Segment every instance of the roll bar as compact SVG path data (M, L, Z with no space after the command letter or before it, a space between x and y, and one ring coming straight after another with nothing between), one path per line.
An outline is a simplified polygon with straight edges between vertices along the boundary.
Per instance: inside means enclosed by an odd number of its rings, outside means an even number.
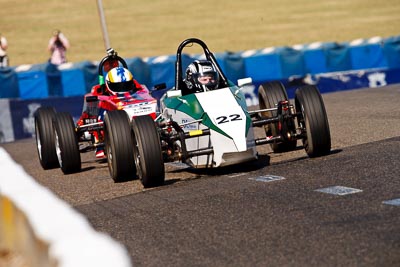
M175 88L176 90L180 90L185 87L185 86L182 75L182 58L181 60L182 50L189 44L193 44L193 43L197 44L202 47L207 60L211 61L213 65L214 65L218 72L221 80L220 81L220 85L223 87L228 87L228 81L226 77L222 71L215 57L212 52L208 49L207 45L201 40L196 38L190 38L185 40L179 45L179 46L177 50L177 54L175 66Z
M118 55L116 51L115 52L113 48L110 48L106 50L107 55L100 61L98 69L99 80L99 84L104 84L103 68L104 64L107 60L117 60L121 63L123 67L127 69L128 67L126 61Z

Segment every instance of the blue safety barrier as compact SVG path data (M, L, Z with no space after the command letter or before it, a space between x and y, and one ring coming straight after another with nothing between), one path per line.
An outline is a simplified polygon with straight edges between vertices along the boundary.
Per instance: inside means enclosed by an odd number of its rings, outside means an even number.
M82 71L85 83L86 92L90 92L92 87L97 84L99 83L98 72L98 66L92 62L88 61L84 61L79 63L74 65L74 66Z
M63 91L62 95L66 97L73 96L81 96L85 94L87 92L86 87L86 83L84 75L84 72L80 69L76 68L66 69L62 71L61 72L61 82L63 90Z
M246 77L245 67L245 63L243 58L242 58L240 53L227 52L217 57L221 60L218 64L220 64L222 69L224 73L227 77L227 79L235 83L239 79Z
M281 68L282 77L285 78L293 76L302 76L306 75L306 67L302 50L295 49L290 47L282 47L278 49L278 52Z
M281 64L279 56L276 52L276 49L266 50L262 50L250 55L244 57L244 61L245 71L246 77L251 77L255 83L268 80L278 80L283 78Z
M386 58L384 55L383 48L382 44L378 43L367 43L363 42L363 43L349 47L352 67L353 70L380 68L388 67L388 63Z
M15 99L0 99L0 107L2 111L0 114L0 142L10 142L19 139L26 138L30 138L34 136L34 114L37 109L42 106L50 106L55 107L58 112L64 111L70 113L76 121L81 114L83 105L83 96L75 96L73 97L51 97L43 99L31 99L27 100ZM335 91L372 87L377 87L396 83L400 83L400 68L392 69L383 68L383 69L351 71L312 75L308 77L299 77L279 80L286 86L289 98L293 99L295 91L298 87L309 84L313 84L317 85L321 93L327 93ZM259 85L263 83L259 82L243 87L243 92L246 98L246 102L250 106L258 104L257 94ZM165 90L153 91L153 96L159 100Z
M168 88L172 88L174 85L175 62L175 58L172 54L171 56L159 57L149 59L148 63L150 67L151 73L151 82L150 87L161 83L166 83L166 84Z
M46 66L45 72L47 77L49 96L66 96L64 95L63 95L63 91L61 79L61 72L58 68L58 66L50 63Z
M304 62L306 70L306 73L313 74L324 73L328 72L327 61L324 50L322 46L324 44L320 43L316 43L305 46L303 49L303 54Z
M384 40L383 43L383 51L385 56L387 60L388 68L398 68L400 65L400 36L394 36L396 37L391 37Z
M323 45L323 47L326 59L327 68L327 72L335 72L340 71L351 70L351 61L350 56L349 49L348 45L344 44L334 43L327 43Z
M8 68L0 68L0 98L20 98L19 81L18 83L19 78L18 78L17 74L13 68L10 68L6 67Z
M148 64L142 59L138 57L133 58L125 59L128 66L128 68L132 73L134 77L139 83L144 84L145 84L150 87L152 86L151 70Z
M49 92L48 87L47 76L45 72L40 70L33 71L19 72L17 74L18 78L19 90L19 94L21 99L26 99L45 98L49 97Z
M256 85L267 81L282 80L321 74L357 70L381 69L382 68L391 69L400 67L400 35L383 39L378 37L350 42L339 43L331 42L307 44L294 47L276 47L238 52L224 52L215 54L217 60L228 79L235 83L238 79L250 77ZM48 63L1 69L0 74L0 98L38 99L57 96L78 96L89 92L94 85L98 84L98 63L85 61L74 64L69 63L58 66ZM125 59L135 78L150 89L159 84L165 83L169 89L175 85L175 67L176 55L168 55L143 59L137 57ZM182 54L182 72L195 59L202 59L202 55L192 55Z
M31 100L17 100L11 99L9 103L9 107L12 112L10 112L13 127L14 139L20 139L29 138L33 137L35 133L34 122L34 114L37 109L42 106L46 106L55 107L56 111L61 112L68 112L72 115L75 120L77 120L82 112L83 102L83 97L56 97L52 98Z

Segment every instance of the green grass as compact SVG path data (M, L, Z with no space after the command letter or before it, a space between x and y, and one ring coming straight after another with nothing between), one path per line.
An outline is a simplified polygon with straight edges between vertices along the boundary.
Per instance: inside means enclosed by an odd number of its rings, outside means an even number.
M189 1L173 0L103 0L103 3L111 46L123 57L128 58L137 56L142 57L175 54L179 43L190 36L203 39L212 52L239 51L269 47L311 43L317 41L328 42L332 41L343 42L361 38L368 38L376 36L387 37L400 35L400 1L396 0L377 1L373 0L324 0L320 1L310 0L232 0L228 1L216 0ZM48 59L47 43L54 28L61 29L70 40L71 47L67 54L69 62L79 62L87 60L101 60L105 50L97 7L97 0L84 1L80 0L0 0L0 32L6 36L9 43L9 55L12 65L43 63ZM187 53L198 53L195 49Z

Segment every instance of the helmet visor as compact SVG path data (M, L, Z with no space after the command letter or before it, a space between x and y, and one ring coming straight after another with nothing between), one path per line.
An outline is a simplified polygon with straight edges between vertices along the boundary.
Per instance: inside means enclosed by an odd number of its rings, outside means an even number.
M210 89L214 89L217 87L218 81L218 76L216 72L207 72L205 73L197 73L193 75L196 77L194 77L198 84L203 85Z
M110 90L117 93L126 92L136 89L135 88L132 80L124 82L118 82L112 83L114 82L107 81L107 85Z

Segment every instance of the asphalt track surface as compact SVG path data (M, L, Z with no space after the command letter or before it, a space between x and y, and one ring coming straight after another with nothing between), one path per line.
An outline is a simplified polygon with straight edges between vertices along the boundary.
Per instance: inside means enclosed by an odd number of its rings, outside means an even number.
M116 183L110 178L106 164L95 161L93 153L83 154L83 171L77 174L65 175L58 169L44 171L40 166L33 138L2 145L20 165L40 183L48 188L87 217L95 229L107 233L127 247L134 266L400 266L400 206L392 205L400 202L400 84L386 87L330 93L323 96L328 115L332 139L332 153L327 156L310 159L301 147L296 151L279 154L272 154L268 146L259 146L260 160L256 163L205 172L190 169L183 166L166 164L166 185L159 188L144 190L138 180ZM317 191L334 186L346 187L345 193L352 189L357 191L344 195L337 195Z

